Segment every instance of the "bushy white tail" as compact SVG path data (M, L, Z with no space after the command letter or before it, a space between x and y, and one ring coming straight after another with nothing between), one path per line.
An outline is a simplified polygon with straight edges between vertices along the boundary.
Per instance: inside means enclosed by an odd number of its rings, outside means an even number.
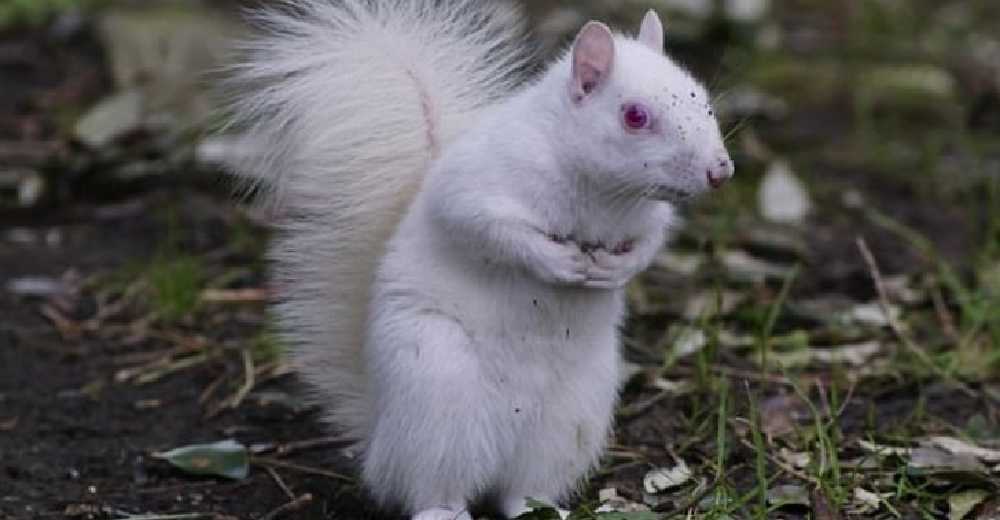
M363 431L366 417L363 346L372 282L385 245L417 190L422 177L440 149L471 124L484 109L510 94L516 77L526 62L519 13L508 5L482 0L288 0L277 9L261 10L252 16L264 33L244 44L245 58L233 67L229 85L243 92L233 106L236 124L247 127L254 155L235 166L236 173L266 189L270 201L280 208L281 215L271 250L274 284L279 294L275 311L294 366L313 388L335 424L358 438Z

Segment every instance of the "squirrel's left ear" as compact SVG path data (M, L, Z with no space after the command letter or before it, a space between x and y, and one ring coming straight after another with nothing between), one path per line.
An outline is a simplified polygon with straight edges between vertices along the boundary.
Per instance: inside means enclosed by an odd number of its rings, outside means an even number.
M579 102L605 84L609 79L614 65L615 51L615 46L613 34L607 25L596 21L589 21L580 31L573 42L571 54L572 66L571 93L575 102Z
M641 43L661 54L664 48L664 30L660 18L654 10L650 9L645 15L642 21L637 39Z

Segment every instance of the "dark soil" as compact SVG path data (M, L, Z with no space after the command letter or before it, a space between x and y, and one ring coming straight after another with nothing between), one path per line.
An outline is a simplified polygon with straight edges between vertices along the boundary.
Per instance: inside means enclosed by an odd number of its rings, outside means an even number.
M68 339L39 312L45 301L1 292L0 301L0 510L9 518L113 518L122 513L215 513L221 518L258 518L291 499L262 467L255 467L248 478L238 482L188 476L151 457L151 453L183 445L232 437L245 443L293 443L327 437L313 410L295 411L283 406L249 400L235 410L207 419L199 397L217 376L239 369L226 356L203 366L186 370L147 385L114 382L126 354L165 348L151 341L130 342L120 334L96 330ZM139 211L119 218L98 218L95 206L75 206L44 218L6 219L0 230L7 238L0 247L1 282L29 275L53 277L119 272L135 262L147 259L172 226L186 231L180 241L190 252L207 255L226 246L228 203L181 189L149 194L133 202ZM700 410L690 398L668 398L632 418L622 419L616 444L642 455L629 464L611 464L598 480L638 499L642 474L652 465L670 461L664 446L682 442ZM315 498L296 513L295 518L367 518L372 508L353 484L292 469L275 469L296 497L308 492ZM874 403L876 417L905 419L917 405L917 396L925 390L936 393L928 413L960 425L983 406L950 390L914 384L879 388ZM242 324L225 314L197 323L177 326L214 338L251 338L261 325L262 308L251 305ZM336 445L295 451L282 458L306 467L351 473ZM863 390L843 419L845 428L856 431L872 427ZM712 460L716 447L711 443L687 447L679 454L689 460ZM84 320L95 309L82 295L68 304L67 314ZM295 393L295 383L287 376L260 388ZM39 238L37 243L16 246L8 240L14 231ZM752 460L752 453L737 446L730 460L735 465ZM184 216L179 224L166 224L162 209L171 207ZM626 403L634 405L653 396L647 392L627 393ZM766 397L774 388L755 385L753 392ZM60 237L58 245L46 245L43 237ZM841 288L859 282L849 276ZM830 246L850 249L849 242Z

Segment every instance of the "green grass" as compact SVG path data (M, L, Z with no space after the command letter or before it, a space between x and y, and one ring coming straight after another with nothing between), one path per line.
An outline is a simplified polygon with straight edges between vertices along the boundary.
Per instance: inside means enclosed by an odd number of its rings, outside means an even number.
M200 301L199 297L204 279L204 269L202 261L196 257L182 254L159 253L144 267L142 276L149 282L152 297L150 302L152 311L162 319L173 320L197 310Z
M86 9L96 7L107 0L1 0L0 5L0 27L13 23L37 23L57 12L73 9Z

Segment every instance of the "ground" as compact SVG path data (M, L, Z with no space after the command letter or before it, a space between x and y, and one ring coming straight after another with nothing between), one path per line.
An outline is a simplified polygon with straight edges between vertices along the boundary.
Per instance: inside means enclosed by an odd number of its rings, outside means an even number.
M575 506L584 519L604 489L670 518L692 512L699 518L987 518L998 513L1000 426L1000 172L989 89L958 104L928 93L872 91L858 102L851 78L876 75L866 62L840 63L828 85L812 79L830 73L815 56L807 63L783 56L761 59L736 52L738 77L791 100L787 116L737 118L726 123L739 173L720 193L684 207L686 222L666 254L629 289L631 316L623 332L633 375L626 386L613 442L605 461ZM266 215L233 202L223 182L182 175L94 190L103 161L56 180L59 189L35 209L0 208L0 400L0 519L12 518L295 518L391 518L374 510L355 480L341 439L321 424L283 362L266 313ZM76 74L98 53L92 39L58 41L33 28L4 30L0 43L39 59L15 60L1 53L0 95L0 165L41 148L47 173L85 154L61 135L56 122L63 108L97 98L111 87L102 75ZM249 473L242 479L195 475L153 456L175 447L233 439L250 448ZM813 210L804 221L780 226L761 218L758 196L781 158L810 190ZM734 52L701 54L677 48L703 78L731 64ZM818 14L799 5L783 22L823 27ZM127 145L140 150L148 136L137 135Z

